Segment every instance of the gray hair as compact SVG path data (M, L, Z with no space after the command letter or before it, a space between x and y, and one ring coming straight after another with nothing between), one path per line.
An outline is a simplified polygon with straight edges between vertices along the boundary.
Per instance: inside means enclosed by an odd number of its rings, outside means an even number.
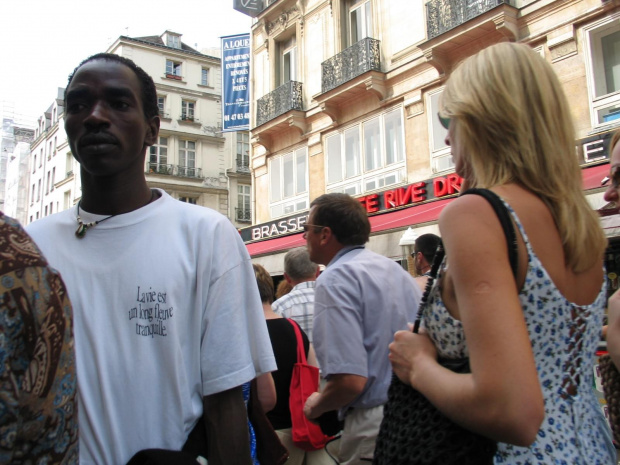
M296 281L301 280L305 280L315 277L318 269L318 265L310 260L309 254L306 247L299 247L289 251L285 256L284 261L284 271L291 279Z

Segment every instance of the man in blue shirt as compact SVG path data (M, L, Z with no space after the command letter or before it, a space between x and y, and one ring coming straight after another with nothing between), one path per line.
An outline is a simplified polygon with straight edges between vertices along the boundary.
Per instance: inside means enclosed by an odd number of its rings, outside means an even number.
M315 295L315 310L313 339L318 362L327 381L321 392L312 394L307 400L304 411L308 419L316 419L325 412L337 409L344 425L340 448L340 463L344 465L356 464L372 460L376 438L382 418L392 371L388 358L389 346L396 331L407 328L407 323L415 320L421 292L411 276L396 262L366 249L364 245L369 239L370 225L366 212L359 201L345 194L333 193L320 196L312 202L308 222L304 227L308 251L313 262L327 266L317 280Z

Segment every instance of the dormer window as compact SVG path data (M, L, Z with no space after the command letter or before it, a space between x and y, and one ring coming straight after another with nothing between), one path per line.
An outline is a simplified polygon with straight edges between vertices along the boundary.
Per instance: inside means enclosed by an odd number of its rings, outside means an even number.
M176 34L171 33L167 32L169 33L166 33L166 39L165 41L167 46L173 48L177 49L181 49L181 36Z

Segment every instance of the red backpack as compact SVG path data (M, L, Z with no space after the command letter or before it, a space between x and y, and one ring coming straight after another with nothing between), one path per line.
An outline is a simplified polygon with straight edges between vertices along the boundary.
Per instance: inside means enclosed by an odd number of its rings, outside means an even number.
M324 434L319 426L306 418L303 412L304 405L308 397L313 393L318 391L319 383L319 369L307 363L301 331L297 323L293 320L289 320L293 326L296 334L297 342L297 361L293 368L290 389L290 395L289 406L291 414L292 426L292 439L295 445L301 449L308 451L318 450L323 448L330 438Z

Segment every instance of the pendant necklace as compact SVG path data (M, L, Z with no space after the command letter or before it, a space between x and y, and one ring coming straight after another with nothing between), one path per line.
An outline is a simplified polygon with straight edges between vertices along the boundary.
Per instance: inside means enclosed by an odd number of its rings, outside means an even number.
M80 210L80 206L81 200L77 204L77 218L78 226L75 232L76 237L82 239L85 235L88 229L102 222L117 215L111 215L100 220L95 221L88 223L84 223L81 218L79 214Z
M80 210L81 198L77 206L77 218L78 226L75 232L75 236L80 239L84 237L89 228L93 227L117 215L116 214L108 216L102 219L88 223L83 222L80 216ZM147 204L152 202L155 197L155 191L151 190L152 193L149 201Z

